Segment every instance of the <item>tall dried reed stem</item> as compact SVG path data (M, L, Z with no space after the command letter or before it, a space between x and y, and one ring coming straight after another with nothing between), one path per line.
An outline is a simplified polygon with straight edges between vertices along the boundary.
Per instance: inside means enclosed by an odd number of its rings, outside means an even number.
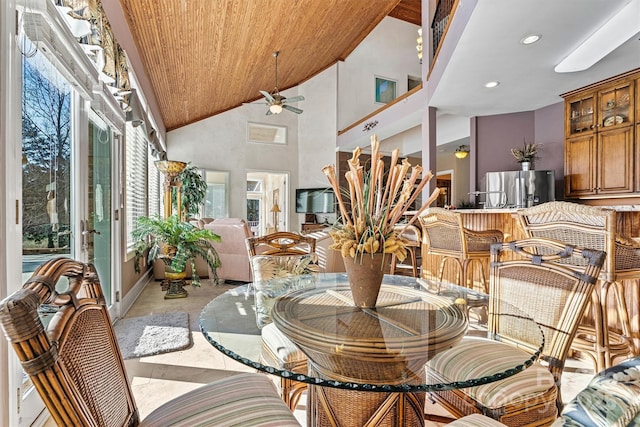
M382 252L395 254L402 261L406 256L406 241L400 237L395 227L400 222L433 175L429 170L425 175L420 165L412 167L406 158L398 165L399 149L392 151L390 170L385 180L383 156L380 152L380 144L376 134L371 139L371 158L369 172L365 171L360 162L361 148L357 146L348 162L349 170L344 174L348 184L348 192L343 192L339 185L335 165L328 165L322 169L335 193L340 211L340 218L332 233L333 241L332 249L340 250L343 256L350 256L354 257L358 254ZM421 213L438 197L439 191L437 187L427 200L406 223L408 225L414 222ZM347 210L343 195L349 197L351 210Z

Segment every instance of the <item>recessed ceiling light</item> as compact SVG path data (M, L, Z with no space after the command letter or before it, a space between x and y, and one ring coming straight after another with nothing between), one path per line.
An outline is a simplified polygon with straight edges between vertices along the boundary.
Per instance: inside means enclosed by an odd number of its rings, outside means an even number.
M542 35L530 35L525 37L519 42L522 44L527 45L532 44L540 40L541 36Z
M493 88L497 87L500 83L497 81L490 81L485 84L485 87L489 88Z

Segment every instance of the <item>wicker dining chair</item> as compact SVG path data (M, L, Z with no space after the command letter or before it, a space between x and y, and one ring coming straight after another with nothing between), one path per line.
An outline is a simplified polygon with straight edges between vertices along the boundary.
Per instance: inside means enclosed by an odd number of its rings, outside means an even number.
M422 239L420 229L414 225L404 224L398 224L393 227L399 234L401 238L405 239L408 243L404 246L407 250L408 261L410 262L412 274L413 277L419 277L418 255L422 245ZM395 274L399 264L395 253L391 257L390 274Z
M289 291L313 285L312 279L299 277L302 275L318 271L315 254L316 238L289 232L277 232L264 236L247 238L246 243L252 269L257 321L260 328L262 342L260 360L268 365L292 372L307 373L307 356L271 322L271 310L277 297ZM295 410L302 395L307 388L307 384L280 376L280 391L281 397L291 410ZM262 282L268 280L270 284L268 288L263 286Z
M584 323L580 326L572 347L581 354L591 358L596 371L600 371L613 365L616 359L623 359L638 352L631 340L631 329L626 304L623 280L640 279L640 244L616 233L616 212L610 209L567 202L550 202L517 211L520 223L527 236L553 239L577 246L593 248L607 252L607 258L600 273L599 284L592 296L590 309L593 325ZM621 325L621 334L610 330L607 306L607 301L610 289L615 296L618 319ZM564 261L570 264L576 260Z
M490 257L490 244L503 242L503 233L498 230L474 231L464 227L461 214L457 212L441 208L430 208L420 218L420 222L427 248L427 254L442 256L436 280L442 281L446 264L450 260L454 261L457 267L456 284L473 288L473 278L468 276L473 270L473 264L477 264L484 293L488 291L487 283L483 263L488 261Z
M5 334L56 424L60 426L76 426L111 427L192 425L213 426L249 425L262 426L300 426L291 412L281 400L273 383L268 377L255 373L233 375L188 392L162 405L141 421L106 305L97 273L93 266L66 258L57 258L40 265L21 289L0 302L0 322ZM58 282L69 289L60 293L55 290Z
M432 393L432 397L457 417L479 412L510 426L527 426L551 424L562 405L560 381L569 348L589 300L606 254L600 251L569 246L547 239L526 239L521 241L492 245L491 262L488 332L497 339L465 338L456 348L439 353L427 363L427 375L434 381L463 381L467 372L472 371L477 376L484 376L483 372L493 372L497 364L512 357L522 357L522 352L533 354L537 351L539 342L517 328L509 320L510 308L515 307L530 316L540 327L544 336L544 344L539 361L515 375L490 383L469 388ZM584 266L580 273L556 261L571 257L584 258ZM547 248L549 255L539 255L532 250L533 246ZM515 253L519 259L511 259Z

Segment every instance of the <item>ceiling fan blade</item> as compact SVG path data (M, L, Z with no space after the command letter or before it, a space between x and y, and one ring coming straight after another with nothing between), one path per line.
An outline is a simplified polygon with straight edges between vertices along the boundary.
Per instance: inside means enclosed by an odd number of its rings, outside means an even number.
M293 96L295 97L285 98L287 99L282 101L288 103L301 101L305 100L304 96Z
M265 91L261 90L259 92L265 97L267 101L271 103L275 102L275 100L271 94Z
M283 104L282 106L283 108L293 112L297 114L300 114L304 111L296 107L294 107L290 105Z

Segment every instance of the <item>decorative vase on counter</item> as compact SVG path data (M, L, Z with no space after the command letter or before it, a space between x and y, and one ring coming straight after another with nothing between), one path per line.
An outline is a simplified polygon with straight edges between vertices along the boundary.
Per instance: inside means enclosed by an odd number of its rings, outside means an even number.
M521 163L522 171L525 171L534 170L534 165L532 161L524 161L522 162Z
M358 255L354 258L350 256L344 257L344 263L352 294L352 297L355 305L362 308L375 308L385 271L385 267L389 262L391 254L375 253L374 254L366 253Z

